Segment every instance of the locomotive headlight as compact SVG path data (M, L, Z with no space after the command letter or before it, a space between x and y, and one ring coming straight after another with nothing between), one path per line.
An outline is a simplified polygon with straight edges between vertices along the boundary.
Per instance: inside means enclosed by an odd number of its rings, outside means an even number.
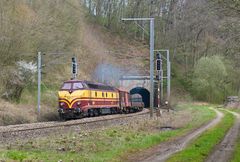
M77 106L80 106L81 102L79 100L77 103Z
M165 101L165 105L168 105L168 101Z
M64 103L62 102L60 102L60 106L63 107L64 105Z

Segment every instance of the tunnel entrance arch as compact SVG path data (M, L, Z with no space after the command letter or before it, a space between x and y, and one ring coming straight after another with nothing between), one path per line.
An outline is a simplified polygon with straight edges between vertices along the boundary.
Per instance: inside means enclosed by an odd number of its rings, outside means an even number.
M144 103L144 107L149 107L150 105L150 93L146 88L140 87L136 87L130 90L130 94L140 94L142 97L142 99Z

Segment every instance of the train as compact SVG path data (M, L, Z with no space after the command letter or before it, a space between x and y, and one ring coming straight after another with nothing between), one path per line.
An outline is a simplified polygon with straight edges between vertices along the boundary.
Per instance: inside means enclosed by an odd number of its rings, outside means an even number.
M59 116L61 120L73 119L77 119L87 117L91 117L109 114L126 113L131 113L141 111L144 107L144 103L143 103L141 95L137 94L130 95L128 91L121 89L116 88L112 86L105 84L79 80L70 80L64 82L58 92L59 103L58 110Z

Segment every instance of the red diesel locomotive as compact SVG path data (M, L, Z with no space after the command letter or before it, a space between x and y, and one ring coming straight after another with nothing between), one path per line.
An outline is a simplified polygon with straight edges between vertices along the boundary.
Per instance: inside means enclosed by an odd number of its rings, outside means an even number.
M126 113L141 111L144 107L144 103L142 102L142 98L139 94L130 95L129 92L115 88L111 86L99 83L95 83L87 81L74 80L70 80L63 83L61 88L58 93L59 99L59 106L58 111L61 119L66 119L81 118L87 116L91 117L105 114Z

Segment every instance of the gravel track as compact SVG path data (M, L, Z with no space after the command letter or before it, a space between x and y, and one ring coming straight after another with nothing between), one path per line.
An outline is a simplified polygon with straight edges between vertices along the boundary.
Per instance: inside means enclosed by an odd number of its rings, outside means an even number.
M6 144L15 143L16 141L23 140L27 140L35 138L47 136L51 134L57 134L61 133L62 134L71 131L80 132L86 130L90 130L94 129L103 128L107 126L122 125L128 124L129 122L137 120L141 120L144 118L149 118L149 110L147 109L143 109L143 111L135 113L129 114L125 114L109 115L97 117L89 118L85 118L77 120L73 120L62 122L57 121L51 122L45 122L26 124L15 125L3 126L0 127L0 144Z
M140 162L138 161L145 162L161 162L165 161L172 155L184 149L187 145L190 142L201 134L208 129L218 124L221 120L223 116L223 113L215 109L211 108L211 109L215 111L217 115L217 117L207 124L202 126L199 128L191 132L184 136L176 138L175 140L167 142L165 142L155 147L151 148L145 152L144 152L140 155L141 154L136 155L139 157L133 157L128 161L133 161Z
M216 162L216 160L219 162L226 162L230 160L232 156L234 149L235 144L237 139L240 132L240 115L237 113L224 109L222 109L234 115L235 115L237 119L235 123L231 129L228 132L220 144L216 146L216 147L213 153L207 158L206 162Z

